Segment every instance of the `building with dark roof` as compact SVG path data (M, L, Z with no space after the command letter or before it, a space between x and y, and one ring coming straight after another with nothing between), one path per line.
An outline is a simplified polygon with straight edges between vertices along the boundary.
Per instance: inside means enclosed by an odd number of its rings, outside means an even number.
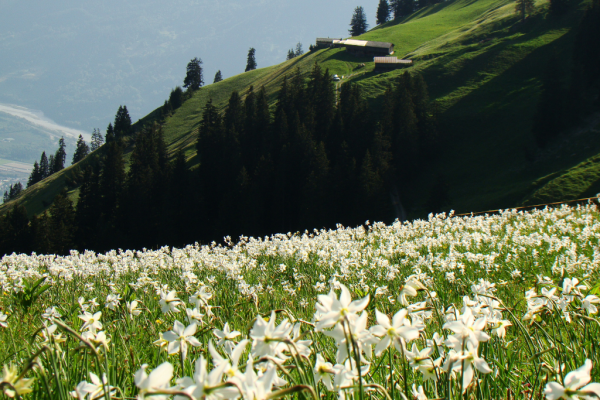
M316 48L339 47L345 47L348 52L357 56L386 56L394 53L394 47L393 43L360 40L352 39L317 38L316 44Z
M382 56L389 55L394 53L394 46L392 43L384 42L367 41L351 39L343 40L341 44L345 47L348 52L354 55L359 56Z
M413 60L403 59L399 59L396 57L374 57L375 69L376 71L391 70L411 66L413 65Z
M341 41L343 39L325 38L317 38L316 41L316 48L319 49L331 47L334 45L334 41L337 42Z

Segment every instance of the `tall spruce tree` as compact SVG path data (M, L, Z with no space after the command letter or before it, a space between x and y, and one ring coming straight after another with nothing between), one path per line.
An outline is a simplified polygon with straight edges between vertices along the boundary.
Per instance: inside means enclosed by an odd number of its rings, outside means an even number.
M65 168L66 154L66 144L63 136L59 141L59 147L54 155L54 159L52 165L53 165L51 173L55 173L60 171Z
M76 228L76 244L79 249L94 249L95 244L98 231L98 223L100 216L100 205L99 178L91 166L87 166L84 172L83 181L80 187L79 197L75 214Z
M39 171L41 179L44 179L50 175L50 167L46 155L45 151L44 151L41 156L40 163L39 165L40 169Z
M34 164L33 168L28 180L27 187L28 188L30 187L41 180L40 175L40 170L39 165L37 161L35 161Z
M213 83L217 83L222 81L223 79L222 75L221 70L218 70L215 75Z
M76 145L76 149L73 156L72 164L76 164L78 162L82 160L89 154L90 150L82 135L79 135L79 137Z
M304 54L304 51L301 43L299 42L298 42L295 48L294 54L296 58L297 57L300 56Z
M122 149L118 142L114 141L107 144L107 149L100 178L100 192L102 195L102 201L101 210L105 224L105 233L110 233L117 217L117 213L125 178L123 155Z
M115 116L114 126L113 127L116 140L119 139L130 134L132 122L126 106L120 106Z
M550 12L552 15L559 16L564 14L570 8L571 2L570 0L550 0Z
M202 65L202 60L196 57L189 62L187 66L187 70L185 79L183 87L191 89L192 91L197 90L204 85Z
M390 14L390 7L387 0L380 0L377 10L376 21L377 25L383 24L387 22L389 20Z
M350 28L349 32L352 37L358 36L362 34L367 32L368 27L366 15L362 6L359 6L355 8L350 24Z
M535 5L534 0L516 0L515 9L516 13L520 15L521 17L522 22L524 22L526 17L534 12L535 8Z
M50 219L49 229L52 252L59 255L68 255L71 249L74 249L75 219L75 210L72 202L69 198L65 189L55 197L52 205L49 209Z
M171 110L175 110L179 108L183 103L183 90L178 86L177 86L171 91L169 99L169 103Z
M245 71L246 72L257 69L257 64L255 56L256 51L255 48L250 48L248 54L247 59L247 63Z
M113 126L110 122L106 130L106 134L105 136L106 142L107 144L116 140L116 139Z
M104 139L99 129L94 128L94 130L92 134L90 151L92 152L96 150L102 146L104 142Z
M48 164L49 168L48 169L48 176L51 175L55 172L54 168L56 167L55 162L55 156L56 155L52 154L48 157Z

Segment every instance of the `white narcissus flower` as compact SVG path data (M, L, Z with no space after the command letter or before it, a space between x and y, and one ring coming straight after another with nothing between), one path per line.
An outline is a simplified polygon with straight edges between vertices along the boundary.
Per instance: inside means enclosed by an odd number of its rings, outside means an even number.
M177 307L183 304L180 299L176 297L176 291L171 291L167 294L161 290L160 293L161 299L159 302L162 312L165 314L169 312L177 313L181 311Z
M203 314L202 315L198 309L199 308L189 309L191 308L186 308L186 312L188 320L189 323L196 322L194 323L202 324L202 320Z
M175 354L181 352L184 361L186 357L188 344L198 348L201 344L194 336L196 332L197 326L194 322L186 328L180 321L176 320L174 324L173 330L163 333L163 338L169 342L167 349L169 354Z
M238 390L234 387L225 387L215 388L221 383L221 379L225 365L218 365L209 373L207 370L207 361L201 356L195 363L195 371L193 375L193 379L185 377L176 381L182 390L190 395L195 399L214 400L231 399L239 396ZM187 400L188 396L175 396L174 400Z
M419 290L424 290L425 286L417 279L413 276L409 276L404 284L401 289L400 293L398 297L398 301L404 306L408 306L409 304L407 297L415 297Z
M285 358L282 352L287 346L282 342L290 339L289 335L294 327L285 319L276 327L275 325L276 315L273 310L268 322L260 316L258 316L249 335L253 339L252 350L252 356L259 358L263 356L267 356Z
M137 397L140 400L145 399L145 395L158 391L162 391L168 389L173 373L173 367L169 362L165 362L156 368L148 375L146 372L147 364L142 365L141 369L136 372L134 376L134 380L136 385L140 390ZM148 397L153 400L157 399L160 400L164 400L170 397L169 395L154 395Z
M8 323L6 322L8 317L7 315L0 311L0 327L6 328L8 327Z
M500 338L504 338L506 334L506 328L509 326L513 326L511 322L507 320L496 320L491 323L493 325L492 332L494 334Z
M236 377L240 378L244 375L239 371L239 360L249 342L247 339L243 339L233 350L230 355L230 359L231 363L225 358L218 353L213 344L210 340L208 347L210 353L212 357L212 361L215 366L225 365L223 372L227 377L229 379Z
M568 373L565 377L564 382L564 386L556 382L551 382L547 384L544 390L544 394L548 400L556 400L561 399L568 400L591 399L595 397L600 397L600 383L589 383L591 379L590 375L592 367L592 362L587 358L583 366L575 370Z
M428 367L433 365L433 361L430 357L434 349L427 347L421 350L418 349L414 342L411 350L405 350L405 354L410 366L414 369L424 366Z
M254 370L252 357L249 357L244 375L241 381L241 385L244 393L244 398L248 400L266 400L268 399L276 380L276 372L274 367L270 365L262 376L258 377Z
M319 295L318 298L319 303L316 304L317 312L314 319L317 321L316 330L321 332L322 329L331 328L346 317L349 319L357 318L357 314L365 309L369 302L369 295L359 300L352 301L350 292L346 286L340 283L339 285L341 290L340 297L338 300L332 289L328 295Z
M484 317L475 320L471 308L465 307L464 313L458 317L456 321L448 322L443 325L443 329L449 329L455 332L455 335L448 337L445 344L449 347L458 349L461 348L464 342L470 344L474 347L478 346L479 342L484 342L490 339L489 335L483 331L488 320Z
M91 383L84 381L80 382L75 389L76 390L69 393L72 397L82 400L86 398L86 395L88 400L96 400L105 399L105 394L104 389L105 385L111 397L116 394L116 389L109 385L106 374L103 374L102 380L101 382L99 378L95 373L89 372Z
M331 375L335 373L333 369L333 365L325 360L320 353L317 356L313 372L314 372L314 380L316 386L321 380L329 391L333 390L333 384L332 380Z
M374 335L382 338L377 345L375 349L375 355L379 356L393 343L396 349L401 353L402 349L401 338L407 342L419 338L419 330L416 328L406 324L407 320L406 317L408 313L407 309L402 309L395 314L390 324L389 317L376 309L376 318L379 325L376 325L370 328L371 333Z
M231 331L228 322L226 322L222 330L214 329L213 333L219 340L217 343L218 346L224 346L227 352L230 354L235 345L234 339L242 334L238 330Z
M311 348L312 342L311 340L299 340L302 336L301 329L301 323L297 322L293 328L293 335L292 339L294 343L294 346L290 346L287 350L295 352L297 351L300 356L309 357L312 352Z
M117 294L109 294L108 296L107 294L106 304L105 302L106 307L112 310L115 310L120 304L121 297Z
M100 321L101 315L102 317L102 312L99 311L92 315L92 314L86 311L78 317L83 320L84 324L81 329L82 331L87 328L88 329L95 334L96 331L102 329L102 324Z
M47 308L46 308L45 312L42 314L42 318L50 320L51 318L59 319L62 317L60 313L57 310L55 306ZM0 314L1 316L1 312Z
M486 374L493 372L486 361L477 354L478 349L469 342L467 342L467 348L464 352L460 353L460 361L458 361L458 366L462 368L463 392L464 393L473 380L474 372L473 366L480 372Z
M412 387L412 391L413 399L420 400L428 400L427 396L425 395L424 390L422 386L419 386L418 389L414 383L413 383Z
M126 303L128 313L131 319L133 319L134 316L137 316L141 314L141 310L137 308L139 302L136 300L134 300L134 301Z
M600 298L594 295L587 295L582 301L582 308L583 308L591 315L596 314L598 311L597 307L593 304L596 304L600 303Z
M378 339L374 337L370 331L366 329L368 317L368 313L365 311L354 321L347 325L337 324L332 331L325 331L324 334L334 339L338 348L336 355L336 362L339 364L343 363L348 357L348 347L352 348L352 344L348 344L348 338L350 337L357 347L357 351L364 354L367 359L371 359L372 353L372 344L378 343Z
M208 306L208 302L213 296L211 288L203 285L194 295L189 298L189 302L193 304L198 308L203 308Z
M4 386L4 392L7 396L11 398L32 392L31 386L35 380L32 378L27 379L23 378L19 379L19 373L16 366L11 364L9 365L4 365L3 370L2 376L0 376L0 383L5 382L11 385L9 386Z

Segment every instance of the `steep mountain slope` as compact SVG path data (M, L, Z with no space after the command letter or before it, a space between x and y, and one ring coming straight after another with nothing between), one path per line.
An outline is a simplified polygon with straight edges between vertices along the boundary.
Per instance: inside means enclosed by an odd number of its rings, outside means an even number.
M455 0L425 8L402 20L389 22L366 33L362 39L394 42L397 56L412 58L416 64L407 70L421 71L429 86L431 98L439 103L441 137L445 149L437 160L432 160L430 179L424 179L412 195L412 204L423 204L430 194L437 175L441 173L449 185L452 208L458 211L473 211L494 208L505 208L519 205L540 188L540 179L570 168L599 153L600 145L596 135L580 135L569 140L570 146L557 146L551 158L536 150L530 131L540 89L540 79L550 57L556 53L564 62L563 68L568 68L576 29L586 2L575 4L569 13L559 18L549 17L545 11L548 6L546 0L535 2L539 12L522 23L514 12L514 2L505 0ZM246 93L251 85L256 89L264 85L272 106L284 77L299 69L305 75L316 62L333 73L344 77L343 81L360 85L373 107L377 107L384 89L405 70L377 73L371 58L355 58L342 49L326 49L310 53L278 65L241 74L203 88L183 104L164 124L165 139L172 155L183 147L191 169L198 164L195 143L203 106L211 97L218 108L224 109L231 92ZM76 174L76 165L30 188L21 200L30 213L38 213L48 205L48 194L58 192L70 174ZM138 128L159 118L161 112L157 109L136 124ZM428 210L416 206L412 214L421 215ZM559 195L550 195L549 200L560 200ZM69 193L76 199L77 188ZM130 142L125 153L133 148Z

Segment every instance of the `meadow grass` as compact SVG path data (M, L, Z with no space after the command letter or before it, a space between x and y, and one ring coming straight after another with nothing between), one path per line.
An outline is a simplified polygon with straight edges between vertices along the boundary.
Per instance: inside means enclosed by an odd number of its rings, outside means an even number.
M16 389L24 398L49 399L69 398L69 392L81 398L98 398L111 391L111 398L160 398L159 391L167 398L235 398L260 399L283 397L367 398L528 399L553 398L551 381L569 387L568 371L584 374L590 364L592 381L600 378L597 337L600 333L597 307L600 287L599 214L594 204L521 212L507 210L497 215L470 217L433 216L410 223L370 224L361 227L278 235L262 239L241 237L238 243L145 251L114 251L104 254L72 252L71 256L7 255L0 261L0 364L5 365L3 390ZM360 365L364 374L359 380L356 365ZM94 378L106 373L106 383Z

